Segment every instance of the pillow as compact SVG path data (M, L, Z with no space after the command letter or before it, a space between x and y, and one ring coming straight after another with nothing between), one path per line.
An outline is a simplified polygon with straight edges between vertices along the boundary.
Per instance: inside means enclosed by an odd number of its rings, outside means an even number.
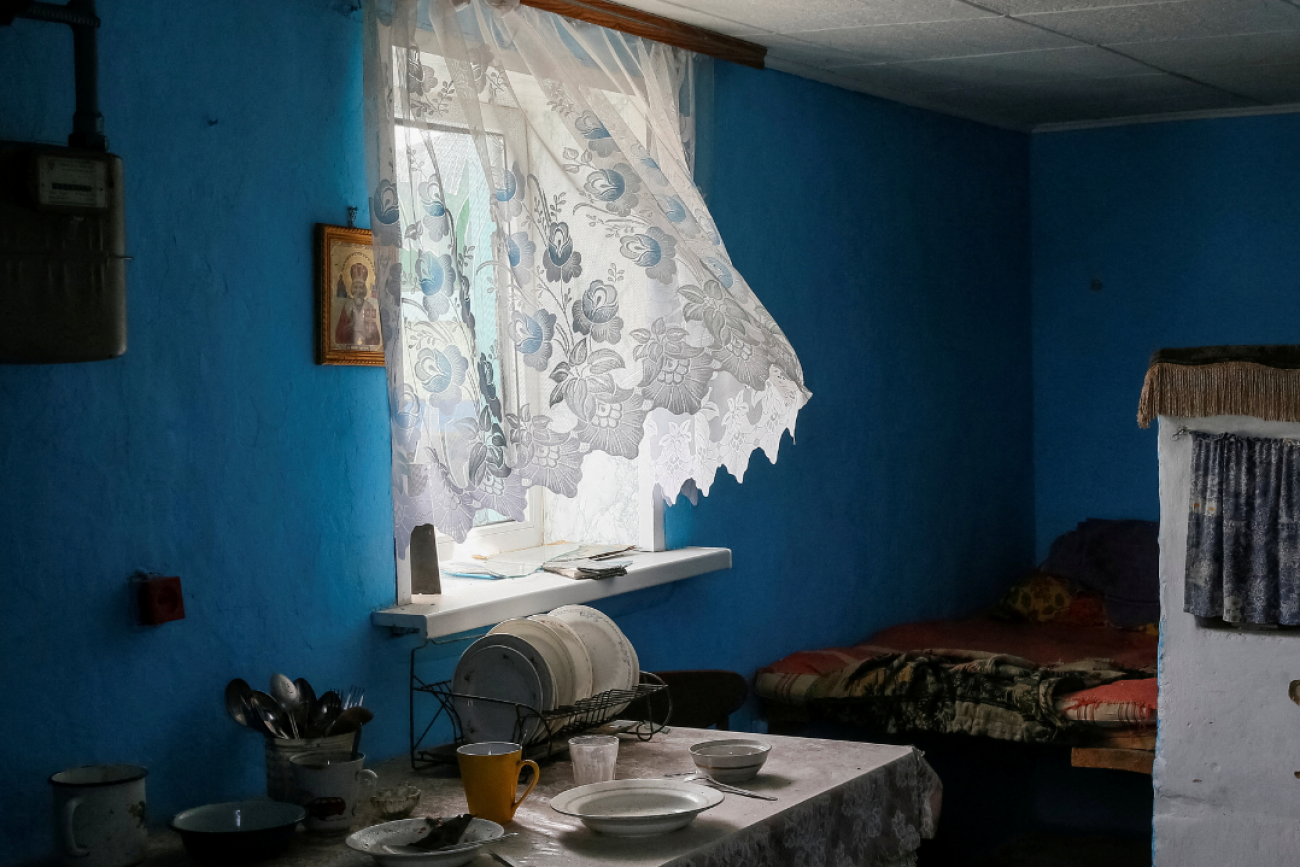
M1038 623L1055 622L1078 626L1100 626L1106 623L1103 599L1099 594L1077 591L1070 581L1047 573L1037 573L1009 589L994 613L1007 619Z
M1157 715L1158 701L1157 678L1143 678L1117 681L1105 685L1064 695L1057 700L1056 709L1066 718L1105 727L1138 726L1154 723Z

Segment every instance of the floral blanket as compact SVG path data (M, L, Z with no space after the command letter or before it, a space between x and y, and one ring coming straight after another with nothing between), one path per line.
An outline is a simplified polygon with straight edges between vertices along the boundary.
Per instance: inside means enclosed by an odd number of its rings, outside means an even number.
M756 691L768 702L797 706L812 717L859 725L887 733L923 731L964 734L1033 743L1065 742L1083 729L1081 725L1057 710L1058 697L1128 677L1150 676L1148 671L1125 668L1107 659L1090 659L1043 666L1021 657L984 651L939 649L903 651L861 644L852 648L819 652L821 672L779 663L759 671ZM837 654L843 664L832 669Z

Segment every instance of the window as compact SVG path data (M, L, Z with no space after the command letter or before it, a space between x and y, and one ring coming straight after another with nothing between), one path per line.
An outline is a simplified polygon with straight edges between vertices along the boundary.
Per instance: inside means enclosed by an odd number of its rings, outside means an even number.
M690 173L692 56L683 51L527 7L482 0L395 0L367 6L366 95L372 222L389 375L393 446L393 502L399 566L404 566L413 527L440 529L444 560L549 540L657 543L660 509L651 491L707 490L721 467L740 475L758 447L774 460L781 439L810 395L789 342L732 263Z
M485 258L473 254L491 248L498 223L490 205L496 191L531 174L533 151L547 145L528 133L521 111L546 107L546 97L533 78L516 74L511 78L512 98L521 106L485 105L483 118L489 161L494 171L490 186L469 127L435 119L454 114L446 83L451 77L443 58L421 52L421 72L432 84L415 98L395 103L395 149L399 190L407 191L401 202L405 240L419 242L425 234L436 240L454 232L453 253L469 261ZM644 462L600 453L589 454L575 497L563 497L537 485L527 488L523 519L514 519L488 506L476 510L468 537L461 543L435 527L440 565L569 539L592 543L634 543L650 550L662 550L662 503L655 500ZM466 375L497 384L496 397L502 402L501 413L518 413L522 405L544 403L549 384L537 370L514 362L514 353L501 350L506 323L499 322L495 294L503 289L489 267L481 279L470 280L462 302L468 303L472 332L447 315L456 297L442 282L462 263L424 253L415 245L403 250L403 305L416 305L434 321L426 338L456 345L467 364ZM642 110L632 110L632 99L611 92L608 97L640 135L647 135ZM443 435L437 444L449 460L469 464L474 458L454 439ZM410 585L408 561L399 557L399 598ZM394 48L395 63L403 53Z

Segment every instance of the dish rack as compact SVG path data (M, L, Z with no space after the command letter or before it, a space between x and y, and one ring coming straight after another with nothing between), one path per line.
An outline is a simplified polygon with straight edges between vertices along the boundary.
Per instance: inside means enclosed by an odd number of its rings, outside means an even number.
M456 749L466 743L463 727L454 700L462 699L514 706L516 717L512 742L524 744L524 757L542 761L566 751L568 738L583 733L617 718L630 702L662 693L663 723L644 720L628 731L645 742L664 729L671 714L671 699L664 683L653 673L640 671L640 682L634 688L608 690L567 705L546 711L508 700L454 692L451 679L427 684L416 675L416 655L420 646L411 651L410 690L410 755L413 770L421 770L437 766L456 764ZM444 718L450 723L453 738L451 742L430 747L424 744L437 723ZM417 704L421 696L427 696L423 704L434 709L427 723L417 732Z

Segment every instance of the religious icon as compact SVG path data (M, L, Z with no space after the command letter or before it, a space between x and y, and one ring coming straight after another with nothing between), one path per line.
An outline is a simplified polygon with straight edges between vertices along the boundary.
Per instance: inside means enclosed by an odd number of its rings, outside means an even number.
M367 230L317 224L319 285L318 290L318 331L317 364L383 365L384 361L371 233Z

